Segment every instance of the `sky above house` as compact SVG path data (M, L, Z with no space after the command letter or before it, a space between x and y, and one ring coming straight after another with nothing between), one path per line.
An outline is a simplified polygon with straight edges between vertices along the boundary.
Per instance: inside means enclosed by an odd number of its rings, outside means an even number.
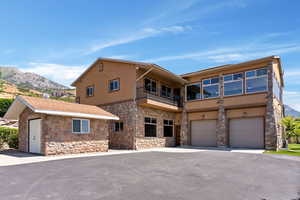
M83 70L99 57L106 57L156 63L177 74L186 73L220 65L236 63L272 55L279 55L282 60L282 64L285 74L285 90L284 99L286 103L300 111L300 68L299 64L300 56L300 0L285 1L281 0L141 0L112 0L108 1L100 0L79 1L69 0L26 0L22 1L14 0L0 2L0 66L14 66L26 71L37 73L60 83L68 85L78 77Z

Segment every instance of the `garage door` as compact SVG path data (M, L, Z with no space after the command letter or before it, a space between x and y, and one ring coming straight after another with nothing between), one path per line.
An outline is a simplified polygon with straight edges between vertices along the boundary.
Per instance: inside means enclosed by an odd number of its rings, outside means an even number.
M36 119L32 120L29 120L29 152L34 153L41 153L41 119Z
M197 121L192 121L191 124L191 144L194 146L213 147L214 147L217 145L216 140L216 120L201 120Z
M242 119L231 119L229 124L230 128L229 132L230 144L231 147L246 148L264 148L264 122L263 118L244 118Z

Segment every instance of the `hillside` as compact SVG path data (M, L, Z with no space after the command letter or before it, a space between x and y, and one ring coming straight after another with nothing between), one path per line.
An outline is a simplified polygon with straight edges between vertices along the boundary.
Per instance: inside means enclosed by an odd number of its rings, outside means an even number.
M69 89L68 87L50 80L44 77L34 73L27 72L23 72L20 70L14 67L0 67L0 78L8 82L16 85L17 87L22 88L37 90L41 92L48 92L54 90L62 90Z
M287 116L300 117L300 112L287 105L285 105L285 115Z

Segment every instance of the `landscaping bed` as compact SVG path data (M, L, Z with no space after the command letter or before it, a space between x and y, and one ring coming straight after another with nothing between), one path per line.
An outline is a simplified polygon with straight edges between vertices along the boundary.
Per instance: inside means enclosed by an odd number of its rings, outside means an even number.
M286 155L295 156L300 156L300 144L289 144L288 146L288 150L284 150L274 151L267 150L263 153L276 154Z

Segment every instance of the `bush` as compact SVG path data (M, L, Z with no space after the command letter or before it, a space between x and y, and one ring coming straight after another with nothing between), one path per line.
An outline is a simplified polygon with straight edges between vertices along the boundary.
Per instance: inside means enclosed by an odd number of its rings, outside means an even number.
M0 98L0 117L3 117L14 100L15 99L10 99Z
M18 147L18 130L17 128L1 127L0 128L0 146L2 146L4 142L8 144L10 148L14 148L17 149Z

